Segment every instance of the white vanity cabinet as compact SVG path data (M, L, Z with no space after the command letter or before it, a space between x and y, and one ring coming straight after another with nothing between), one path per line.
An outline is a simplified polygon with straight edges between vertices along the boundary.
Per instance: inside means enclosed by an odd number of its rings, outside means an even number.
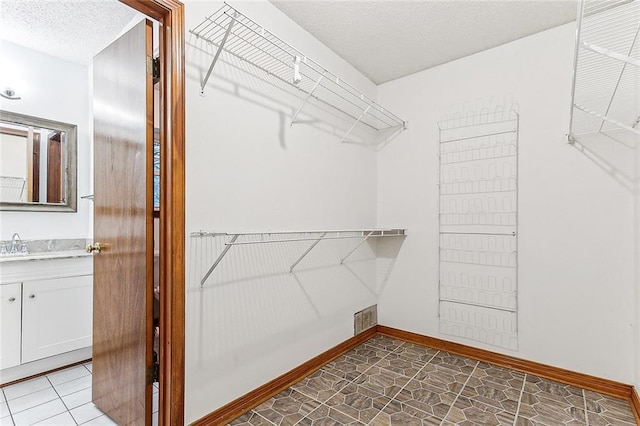
M5 261L0 263L0 384L8 382L73 363L91 358L93 307L93 275L92 258L87 256L71 258L15 261L11 262Z
M22 290L22 363L30 362L36 360L92 345L92 317L93 279L92 275L79 276L24 282Z
M21 346L21 284L15 284L0 285L0 369L16 366L20 364Z

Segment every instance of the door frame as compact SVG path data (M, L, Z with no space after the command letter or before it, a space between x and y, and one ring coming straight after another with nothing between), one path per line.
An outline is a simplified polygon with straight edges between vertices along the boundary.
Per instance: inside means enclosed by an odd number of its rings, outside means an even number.
M159 426L180 425L184 424L185 306L185 97L185 72L184 5L178 0L118 0L123 3L161 23L160 38L160 167L160 278L161 295L159 325L160 329L159 346L160 371L159 392Z

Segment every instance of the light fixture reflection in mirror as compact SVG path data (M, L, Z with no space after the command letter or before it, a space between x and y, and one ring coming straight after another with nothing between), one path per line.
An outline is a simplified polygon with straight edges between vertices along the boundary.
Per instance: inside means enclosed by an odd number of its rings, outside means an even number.
M0 210L9 210L76 211L76 126L68 124L8 112L0 110Z

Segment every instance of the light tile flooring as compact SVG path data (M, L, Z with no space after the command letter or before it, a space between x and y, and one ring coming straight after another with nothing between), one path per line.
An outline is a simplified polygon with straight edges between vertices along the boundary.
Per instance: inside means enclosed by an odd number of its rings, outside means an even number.
M635 425L634 417L627 402L582 389L429 348L397 340L381 335L377 335L229 424L236 425L369 425L377 426L426 425L515 425L519 426L540 425Z
M116 425L113 421L99 410L91 401L91 377L92 363L85 364L72 367L10 386L0 388L0 425L13 425L17 426L30 425L72 426L79 425ZM153 424L157 424L158 398L158 387L154 384L153 397Z

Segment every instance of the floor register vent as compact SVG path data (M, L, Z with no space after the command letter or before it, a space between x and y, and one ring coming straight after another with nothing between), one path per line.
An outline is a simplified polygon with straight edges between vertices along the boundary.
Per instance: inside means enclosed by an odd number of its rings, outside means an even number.
M360 334L364 331L377 325L377 305L373 305L354 314L354 335Z

